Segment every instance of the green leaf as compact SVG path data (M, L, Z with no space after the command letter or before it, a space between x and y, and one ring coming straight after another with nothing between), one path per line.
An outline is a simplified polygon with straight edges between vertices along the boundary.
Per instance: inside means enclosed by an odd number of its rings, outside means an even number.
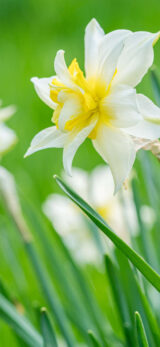
M40 260L31 242L26 242L25 244L27 252L31 262L36 274L37 278L39 281L39 286L40 284L44 294L44 295L48 302L55 318L63 335L68 347L73 347L74 345L74 337L66 316L62 306L55 292L54 288L46 271L46 270Z
M0 295L0 318L2 318L13 330L16 334L22 338L24 342L26 342L29 346L34 347L36 346L41 347L43 346L43 342L41 336L34 328L28 320L23 316L19 314L14 306L1 294Z
M44 347L58 347L58 345L56 339L55 334L54 332L50 321L45 308L42 308L41 311L41 318L40 316L41 327L44 343Z
M85 339L87 335L86 330L95 325L92 322L92 316L93 315L89 316L86 305L79 301L79 290L75 290L74 283L71 283L72 277L70 281L68 278L70 275L70 271L66 272L62 265L62 261L61 252L57 252L61 246L62 241L60 236L51 226L48 220L45 219L45 216L40 215L36 209L33 205L30 206L25 200L25 208L28 215L29 215L29 219L32 223L35 231L37 231L40 243L41 243L46 260L51 269L51 276L56 280L56 284L58 288L58 293L62 293L60 294L63 295L68 308L70 320L75 324L76 320L76 325L81 333ZM54 244L51 243L47 233L49 228L54 238ZM65 255L64 260L68 265L68 260ZM77 264L77 271L80 271ZM56 241L58 237L58 246ZM66 248L65 244L62 248ZM81 316L84 316L82 321ZM70 253L70 258L72 257Z
M109 280L114 300L118 310L119 316L121 320L122 329L123 329L126 341L126 343L130 346L132 346L133 338L132 339L131 325L131 321L129 311L122 287L117 274L117 269L108 255L105 255L105 268L108 275Z
M148 234L145 226L142 220L140 210L141 212L141 204L139 190L137 184L136 179L133 179L132 182L133 200L134 199L136 213L137 215L137 220L138 220L141 237L143 252L145 258L148 262L148 263L152 264L151 251L150 249L151 247L148 237Z
M149 347L149 346L146 335L143 324L141 317L139 313L140 312L135 312L135 319L136 331L137 343L139 347Z
M89 330L88 333L91 343L93 347L101 347L101 346L97 340L95 336L91 330Z
M159 274L155 272L149 264L136 252L131 248L112 231L111 229L98 213L94 210L79 196L70 188L64 183L62 179L56 176L55 177L56 181L63 191L68 195L70 199L76 203L88 216L103 232L115 245L117 247L123 252L132 263L148 280L159 292L160 290L160 278Z
M157 75L156 71L152 69L151 72L151 80L153 92L155 99L156 102L159 107L160 105L160 82Z
M153 337L154 339L155 344L157 347L160 346L160 331L156 318L155 314L153 313L148 300L146 296L142 290L142 289L137 278L135 278L137 285L138 290L140 295L143 306L143 307L145 314L147 320Z

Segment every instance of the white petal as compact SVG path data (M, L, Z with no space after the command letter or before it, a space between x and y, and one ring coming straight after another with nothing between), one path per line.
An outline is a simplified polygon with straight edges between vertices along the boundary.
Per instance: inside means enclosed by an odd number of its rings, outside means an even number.
M101 41L101 43L99 49L99 74L106 83L108 86L116 70L118 60L124 46L124 43L126 39L130 34L131 32L127 30L116 30L112 32L104 36L104 37Z
M38 133L33 139L30 146L25 155L25 157L30 155L33 154L33 153L43 149L50 148L54 147L59 148L63 147L66 139L66 134L63 133L56 128L56 126L52 126L52 127L47 128Z
M78 116L82 110L81 109L81 103L79 101L78 97L73 97L72 95L72 97L67 99L64 104L60 113L59 119L58 121L59 129L62 131L64 131L65 125L68 120L72 117L74 116Z
M150 99L143 95L139 94L138 93L137 98L139 110L142 116L142 120L135 126L131 128L127 128L125 131L129 134L133 136L152 140L156 139L160 137L160 108L155 105L154 104Z
M71 74L70 74L66 64L65 61L64 56L64 52L63 50L59 50L57 53L54 61L54 65L55 71L58 77L62 83L69 88L73 89L77 89L77 87L73 81L72 80Z
M3 122L9 119L16 111L16 107L13 105L11 105L0 109L0 122Z
M0 155L4 154L7 151L16 143L17 139L15 132L11 129L9 128L4 124L0 124Z
M57 232L63 236L64 237L75 232L81 223L81 215L79 212L67 197L61 195L55 194L51 194L53 195L49 195L43 205L43 211L50 220L52 223Z
M115 186L115 194L119 190L124 181L127 177L133 165L135 158L135 149L132 141L130 137L125 135L122 131L120 131L115 128L110 128L105 126L101 126L98 131L96 140L93 140L93 145L94 143L95 148L104 160L108 162L111 169L114 180Z
M72 170L72 177L67 175L66 172L63 172L62 176L65 181L74 189L76 193L80 195L83 199L89 203L90 203L89 198L89 176L88 172L85 171L79 168L75 168L75 166Z
M51 108L55 110L55 109L57 106L58 105L54 102L52 100L50 97L50 89L49 85L50 85L54 77L53 75L52 77L46 78L41 78L33 77L31 80L33 83L36 91L41 100L45 103Z
M131 31L127 30L115 30L111 32L103 36L103 37L100 44L99 51L99 58L101 62L105 60L105 58L111 54L111 53L120 42L124 42L126 39L131 33Z
M67 143L66 141L63 153L63 162L64 168L68 175L72 176L71 168L73 159L76 152L80 146L85 140L91 132L95 126L97 122L97 117L95 116L94 118L88 126L84 128L80 131L78 133L74 131L68 134Z
M100 26L98 22L94 19L92 19L89 23L86 28L85 35L85 65L86 77L89 78L95 75L98 67L99 48L101 41L104 36L104 32L102 28Z
M127 84L134 87L140 82L153 62L154 55L153 48L154 41L158 40L159 33L154 34L147 32L135 32L126 39L125 46L119 59L117 67L117 73L114 79L113 83L118 83Z
M102 104L102 113L104 109L104 112L109 115L108 116L110 119L111 124L116 127L129 127L134 125L141 120L141 116L139 111L138 109L136 93L135 89L131 87L123 85L121 85L114 88L112 88L111 91L107 97L103 99Z
M98 165L92 172L90 178L90 187L91 199L93 206L96 206L96 208L104 206L106 206L108 202L113 199L114 187L114 183L112 174L110 168L105 165Z

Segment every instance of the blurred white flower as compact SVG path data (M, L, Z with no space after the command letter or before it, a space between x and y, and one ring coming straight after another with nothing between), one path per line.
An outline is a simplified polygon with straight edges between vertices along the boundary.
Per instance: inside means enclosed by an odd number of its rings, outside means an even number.
M72 251L76 258L80 262L86 262L95 261L95 259L98 259L98 254L97 250L87 226L84 217L71 201L65 196L56 194L53 194L48 197L43 205L43 211L46 215L51 221L55 229L62 237L68 248Z
M141 206L141 208L140 212L141 218L143 222L144 223L149 227L147 228L151 228L155 222L156 221L156 217L155 212L152 208L146 205L142 205L144 206Z
M113 197L114 185L113 178L109 167L102 165L94 169L90 174L80 169L76 168L73 169L73 177L71 178L64 173L63 176L66 182L100 214L119 236L128 241L129 241L129 234L127 229L129 224L133 232L137 232L137 220L133 201L131 193L131 189L123 190L125 205L125 209L122 208L120 193ZM97 261L98 257L99 257L95 243L93 240L93 236L89 231L85 218L81 211L65 196L57 194L53 194L48 197L43 205L43 210L46 215L51 221L55 229L63 238L67 245L73 252L79 261L87 262L92 261ZM102 237L102 243L105 247L106 243L106 239L100 234ZM126 224L124 213L128 221L128 224Z
M16 183L14 177L8 170L1 166L0 167L0 195L3 199L10 214L13 218L22 236L23 240L28 241L30 240L31 236L24 218L23 215L20 204L19 199L17 192Z
M16 143L17 139L15 132L11 129L7 127L4 123L6 121L14 114L16 110L14 106L9 106L0 109L0 157L3 155Z
M87 137L91 138L94 146L97 151L101 156L109 165L114 179L115 187L114 191L117 192L129 174L134 162L136 154L136 149L134 138L141 138L149 140L154 140L160 137L160 109L156 106L146 97L140 94L136 94L135 88L142 79L151 65L154 57L153 46L159 38L160 33L138 32L132 32L128 30L116 30L106 35L96 20L93 18L86 28L85 37L85 77L75 58L72 62L68 69L64 59L64 50L58 51L54 62L54 66L56 75L48 78L38 78L36 77L32 79L37 93L44 102L55 111L52 120L56 125L43 130L34 137L28 150L26 156L44 148L59 147L63 147L63 163L66 171L70 176L73 158L77 150Z

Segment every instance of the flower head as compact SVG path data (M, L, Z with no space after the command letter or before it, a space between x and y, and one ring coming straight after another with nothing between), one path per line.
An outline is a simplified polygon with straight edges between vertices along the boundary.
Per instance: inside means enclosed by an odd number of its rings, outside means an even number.
M131 170L136 156L136 146L133 138L138 137L150 140L156 140L160 135L160 109L156 106L146 97L140 94L136 94L135 87L141 80L153 62L153 46L159 37L159 33L154 34L147 32L132 32L128 30L117 30L105 35L103 30L94 18L86 27L85 38L85 76L74 58L68 69L64 59L64 51L61 50L57 52L54 63L56 75L49 78L33 78L32 81L39 96L44 102L54 110L52 121L55 125L49 128L45 129L35 136L26 155L28 155L45 148L54 147L64 147L63 156L64 167L68 174L71 174L72 161L77 150L87 137L91 139L95 148L101 156L110 166L114 180L115 186L115 192L119 189Z
M9 106L0 109L0 157L3 155L16 143L17 139L15 132L11 129L6 126L4 122L10 118L15 112L15 107L13 106Z

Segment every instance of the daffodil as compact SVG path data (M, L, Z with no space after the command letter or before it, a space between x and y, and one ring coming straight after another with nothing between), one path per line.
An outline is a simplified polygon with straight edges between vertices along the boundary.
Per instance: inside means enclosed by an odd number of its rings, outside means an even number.
M63 147L63 162L66 172L71 176L72 161L77 150L88 136L91 140L96 150L109 165L111 169L115 185L115 192L119 189L131 170L136 156L136 146L133 138L141 138L149 140L154 140L160 137L160 109L151 102L146 96L136 93L135 87L137 86L152 64L154 56L153 47L160 35L160 33L138 32L132 32L128 30L116 30L105 35L103 30L94 18L86 27L85 38L85 75L81 70L76 59L73 60L68 68L65 62L63 50L59 50L55 58L54 65L56 75L48 78L31 78L37 93L42 100L55 111L52 120L55 125L43 130L35 136L26 154L26 156L44 148L57 147Z
M4 154L14 145L17 140L17 138L15 132L11 129L6 126L4 122L8 120L15 112L15 107L13 106L9 106L0 109L0 157Z

